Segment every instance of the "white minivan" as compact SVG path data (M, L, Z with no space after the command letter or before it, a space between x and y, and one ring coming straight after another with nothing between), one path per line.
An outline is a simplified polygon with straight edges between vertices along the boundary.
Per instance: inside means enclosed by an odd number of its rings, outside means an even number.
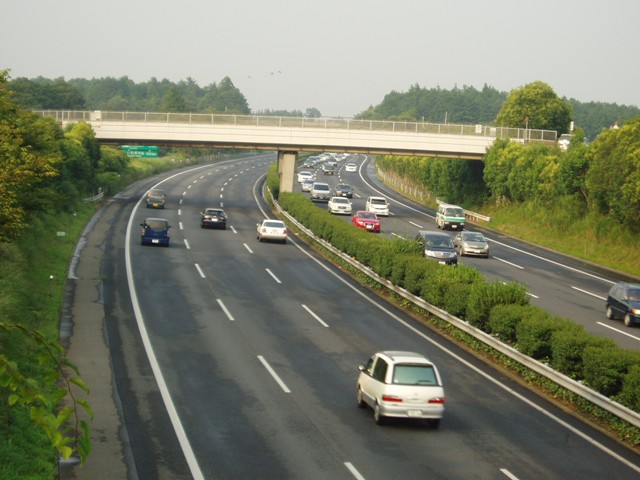
M389 206L386 198L378 196L369 196L366 202L365 210L371 212L375 213L381 216L389 216Z
M463 209L457 205L445 204L440 204L437 211L436 218L437 227L444 230L448 229L453 230L463 230L465 226L465 214Z

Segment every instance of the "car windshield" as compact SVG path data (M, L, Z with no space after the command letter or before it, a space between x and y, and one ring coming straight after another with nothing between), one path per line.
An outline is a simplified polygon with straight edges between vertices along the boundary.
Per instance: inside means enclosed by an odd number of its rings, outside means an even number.
M437 379L432 365L427 365L399 364L395 366L392 383L396 384L413 385L437 385Z
M476 242L484 242L485 240L483 236L481 234L477 233L467 233L463 234L463 240L467 241Z
M377 217L374 213L370 213L364 212L366 213L360 213L359 216L360 218L369 219L376 219Z
M628 292L628 297L630 301L640 301L640 288L630 288Z
M265 221L263 224L264 227L275 228L284 228L285 226L283 222L279 221Z
M166 229L167 227L167 221L163 220L155 219L148 219L145 221L145 225L149 228L150 228L154 230L159 230Z
M459 217L463 217L464 215L464 211L460 208L448 208L444 211L446 216Z
M426 237L426 246L434 248L453 248L454 246L452 241L450 237L441 237Z

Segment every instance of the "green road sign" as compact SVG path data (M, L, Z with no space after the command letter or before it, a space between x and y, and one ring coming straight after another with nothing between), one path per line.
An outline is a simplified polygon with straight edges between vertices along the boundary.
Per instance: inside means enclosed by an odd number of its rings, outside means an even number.
M138 146L122 145L121 148L127 156L131 157L152 158L158 158L158 146Z

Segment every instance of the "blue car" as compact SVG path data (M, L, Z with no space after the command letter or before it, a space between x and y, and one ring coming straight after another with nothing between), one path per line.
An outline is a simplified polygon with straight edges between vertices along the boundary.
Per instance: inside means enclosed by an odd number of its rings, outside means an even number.
M139 225L142 227L141 234L141 245L159 245L168 247L170 242L170 229L171 227L166 219L160 218L154 218L148 217L144 222Z

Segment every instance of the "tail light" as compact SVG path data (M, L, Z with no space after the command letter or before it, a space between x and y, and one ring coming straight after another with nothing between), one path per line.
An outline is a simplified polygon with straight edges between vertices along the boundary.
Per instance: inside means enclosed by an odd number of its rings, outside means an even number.
M431 404L439 404L443 405L445 402L445 401L444 397L435 397L430 399L429 399L428 403Z
M387 402L391 402L400 403L403 401L401 397L396 396L392 395L383 395L382 398L383 401Z

